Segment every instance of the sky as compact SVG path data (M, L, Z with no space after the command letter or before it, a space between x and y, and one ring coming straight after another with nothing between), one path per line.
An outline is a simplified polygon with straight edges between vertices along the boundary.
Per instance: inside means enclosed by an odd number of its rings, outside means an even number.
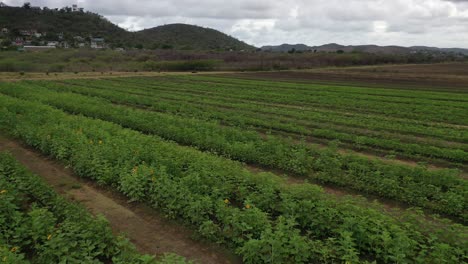
M123 28L133 31L171 23L186 23L216 29L256 46L281 44L286 43L295 44L320 45L330 43L337 43L345 45L355 45L368 44L409 46L422 45L427 46L468 48L468 0L290 0L286 1L268 0L230 0L226 1L208 0L29 0L33 6L63 7L76 4L88 11L99 13ZM9 5L22 5L24 0L0 0Z

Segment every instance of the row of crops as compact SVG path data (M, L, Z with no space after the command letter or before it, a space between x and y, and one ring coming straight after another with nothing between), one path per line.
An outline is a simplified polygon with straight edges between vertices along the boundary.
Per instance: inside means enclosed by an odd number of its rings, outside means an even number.
M58 92L33 83L11 84L0 86L0 93L28 100L39 101L73 114L75 113L116 123L123 126L146 133L155 135L203 150L213 152L235 160L281 170L306 177L311 180L323 183L332 184L402 202L409 205L418 206L446 215L452 216L466 222L466 192L468 186L465 180L461 178L457 170L429 170L425 168L391 164L354 155L342 155L332 148L324 149L274 136L263 137L256 132L234 127L219 126L216 122L199 120L165 113L154 112L117 105L100 98L94 98L68 92Z
M194 95L192 90L206 89L209 84L194 82L178 84L173 84L169 81L155 81L147 80L146 84L132 83L132 80L123 80L122 83L108 80L90 83L78 81L68 81L64 84L49 83L45 84L48 88L101 97L120 104L130 105L134 107L147 107L153 111L164 112L205 120L216 120L225 125L256 129L260 131L271 131L275 133L285 133L289 136L308 139L308 141L339 140L348 146L359 150L378 151L384 154L397 155L402 157L429 160L443 161L454 164L460 164L468 162L468 133L464 127L454 124L431 121L422 122L426 117L416 120L399 118L395 120L391 115L383 113L377 115L365 113L365 109L347 109L343 111L331 104L324 108L310 108L299 102L294 101L289 105L266 105L258 100L264 95L266 100L274 101L275 93L269 94L258 88L255 83L251 84L257 94L248 95L236 102L232 91L233 87L221 91L219 96L213 97L206 93ZM446 110L451 112L450 116L466 113L468 108L458 107ZM398 106L401 112L415 111ZM443 106L430 106L442 111ZM180 86L186 91L175 92ZM286 100L282 96L278 96L278 101ZM382 107L381 102L377 101L373 103ZM178 88L170 87L179 84ZM430 111L425 114L430 115Z
M2 85L0 100L0 128L42 152L66 163L79 175L119 190L133 200L147 203L173 218L181 219L205 238L232 248L248 263L329 263L333 262L426 263L459 263L465 260L468 246L464 237L467 232L464 226L413 212L400 211L390 214L377 204L369 204L352 197L338 198L325 194L321 188L310 184L289 185L282 179L270 173L255 174L245 170L240 163L165 140L169 133L185 133L188 139L186 143L207 150L221 151L230 144L233 151L245 150L245 156L257 146L273 146L280 143L280 148L271 151L270 158L276 159L275 153L286 147L284 153L296 153L289 150L297 149L297 156L305 158L319 150L274 137L258 142L257 134L248 132L236 147L237 128L213 131L211 135L214 139L211 147L201 145L210 135L197 133L189 128L198 124L187 122L185 131L178 126L184 117L174 116L170 119L164 119L155 113L122 107L113 107L108 101L41 89L33 83ZM414 177L405 173L392 179L405 178L398 183L418 182L418 189L426 189L425 184L438 190L429 198L429 204L439 204L453 196L458 202L466 187L451 171L431 172L420 168L406 173L420 173ZM336 163L323 163L321 167L331 167L343 176L352 177L355 172L371 170L375 178L381 170L389 175L395 171L411 169L403 167L386 168L384 164L361 160L356 157L340 157L336 153L316 152L321 155L312 159L316 162L324 160L331 162L335 156ZM200 125L200 130L210 131L222 126L215 122L205 122ZM327 178L330 172L324 170L314 173ZM442 201L432 197L449 193ZM462 218L464 208L454 214ZM165 127L172 127L170 131L160 132ZM217 140L227 141L226 145L220 145ZM304 156L300 151L310 151ZM320 168L316 163L309 163L315 167ZM386 177L380 177L383 184Z
M38 176L32 174L23 167L10 155L6 153L0 153L0 262L16 264L25 263L139 263L175 263L171 261L185 262L183 258L173 255L168 255L159 260L147 255L140 255L131 243L123 237L113 235L109 223L102 217L93 217L82 207L67 201L56 193Z

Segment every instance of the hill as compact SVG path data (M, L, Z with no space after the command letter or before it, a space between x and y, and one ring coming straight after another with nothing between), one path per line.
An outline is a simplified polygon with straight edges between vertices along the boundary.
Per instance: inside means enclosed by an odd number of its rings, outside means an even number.
M278 52L289 52L293 50L302 52L306 51L319 52L335 52L339 51L348 52L361 52L370 53L393 54L408 54L416 52L435 53L454 53L468 55L468 49L452 48L442 48L419 46L408 47L394 46L363 45L355 45L357 46L349 45L347 46L334 43L318 46L308 46L304 44L297 44L293 45L289 44L284 44L276 46L264 46L260 48L265 51Z
M15 7L2 7L0 10L0 28L7 28L11 35L20 35L20 30L35 30L39 32L47 33L44 38L47 40L57 40L60 33L63 33L66 40L76 36L89 37L87 36L104 37L110 43L115 43L123 40L130 41L132 37L130 33L114 24L109 21L100 15L89 12L69 12L65 9L30 9Z
M252 50L254 47L214 29L184 24L173 24L161 26L136 32L130 32L112 23L101 15L90 12L73 11L69 8L55 9L41 8L0 7L0 29L6 28L9 32L8 37L13 40L24 36L23 31L46 33L34 40L38 42L62 40L73 45L76 41L77 36L89 42L90 37L104 38L105 42L112 47L140 47L151 49L176 49L199 50Z
M157 47L167 47L171 45L176 49L195 50L252 50L254 47L223 33L213 29L184 24L168 24L170 25L159 26L157 27L136 32L137 38L143 41L148 41Z

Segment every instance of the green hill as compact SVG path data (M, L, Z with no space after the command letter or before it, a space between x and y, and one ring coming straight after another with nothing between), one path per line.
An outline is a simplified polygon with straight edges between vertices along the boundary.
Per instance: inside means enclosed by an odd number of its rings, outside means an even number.
M254 47L216 30L197 26L181 24L173 24L161 26L136 32L130 32L112 23L104 17L94 13L88 12L71 12L71 9L66 8L62 9L40 9L13 7L0 7L0 29L5 28L9 30L8 36L4 36L0 38L9 38L12 40L21 36L20 32L23 30L36 30L42 33L46 32L47 36L42 36L39 40L46 41L59 40L60 36L65 41L75 43L74 37L79 36L89 41L89 37L102 37L112 47L141 47L149 49L176 49L199 50L252 50Z
M47 33L46 40L56 40L59 33L63 33L66 40L75 36L89 37L90 36L100 36L105 38L111 43L115 43L123 39L126 40L131 40L131 33L115 25L100 15L88 12L67 12L63 10L47 9L43 10L29 9L13 7L4 7L0 9L0 28L8 28L12 35L19 35L19 30L34 30Z
M170 24L168 25L161 26L136 32L138 39L151 42L158 47L163 47L167 48L171 46L177 49L200 50L252 50L254 47L223 33L213 29L184 24Z

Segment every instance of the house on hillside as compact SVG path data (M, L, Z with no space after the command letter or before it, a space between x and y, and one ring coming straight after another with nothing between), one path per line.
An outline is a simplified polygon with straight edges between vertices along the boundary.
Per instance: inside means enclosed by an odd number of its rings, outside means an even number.
M10 31L6 28L2 28L0 32L3 34L8 34L9 32Z
M75 4L73 4L72 7L72 12L84 12L84 8L77 7L79 6Z
M28 29L30 30L21 30L20 29L19 34L23 36L28 36L28 37L36 35L38 33L37 30L33 29Z
M91 38L90 45L91 48L94 49L101 49L105 48L105 43L104 38Z
M24 41L23 38L16 38L12 44L15 46L22 46L24 45Z
M59 45L59 41L49 41L47 44L47 46L52 47L57 47Z

